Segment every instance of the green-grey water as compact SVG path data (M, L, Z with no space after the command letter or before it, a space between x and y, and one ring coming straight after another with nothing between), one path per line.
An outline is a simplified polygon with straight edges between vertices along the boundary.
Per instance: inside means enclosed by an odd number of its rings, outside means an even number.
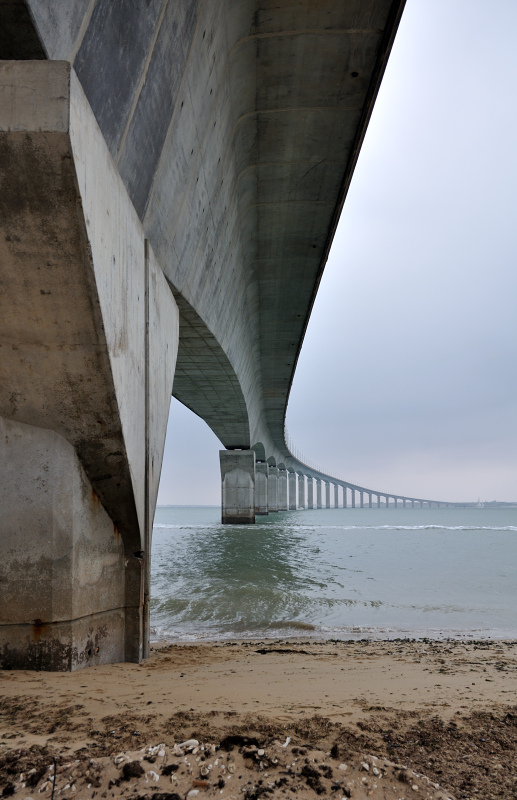
M218 507L158 507L153 531L151 624L153 639L186 640L300 635L333 638L457 637L480 638L517 638L517 509L328 509L278 513L257 519L255 526L221 526Z

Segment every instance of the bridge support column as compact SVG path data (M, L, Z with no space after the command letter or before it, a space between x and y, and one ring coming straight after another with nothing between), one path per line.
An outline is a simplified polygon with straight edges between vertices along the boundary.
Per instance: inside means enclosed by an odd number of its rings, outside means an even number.
M343 507L344 509L347 508L347 487L344 486L343 489Z
M377 508L380 508L381 506L381 496L379 493L377 496Z
M352 508L355 508L356 506L356 494L355 489L351 489L351 504Z
M316 491L317 509L321 509L322 507L322 482L320 479L316 479Z
M255 515L268 515L268 463L259 461L255 463Z
M288 480L289 492L289 510L297 510L297 474L293 471L292 473L291 470L288 474L289 476Z
M368 504L369 508L372 508L372 495L373 494L369 493L368 498Z
M268 511L269 513L278 511L278 471L276 466L270 465L269 464L268 486Z
M277 496L278 502L278 511L284 511L288 510L288 472L284 469L278 469L278 492Z
M306 506L305 495L305 475L301 473L298 477L298 487L299 505L301 509L305 510Z
M222 524L251 524L255 522L255 454L254 450L228 451L220 451L220 461L222 488Z
M363 491L360 491L359 496L360 494L360 508L364 508L364 495Z
M0 141L4 179L0 200L0 263L7 292L0 293L0 339L3 345L0 361L0 669L70 670L117 661L138 661L148 653L151 535L178 344L179 311L162 271L146 241L142 227L75 73L66 61L35 61L0 62Z
M334 484L334 508L338 509L338 484Z
M325 506L328 510L330 507L330 483L326 481L325 486Z
M313 478L310 476L308 476L307 481L307 489L308 507L311 511L314 507L314 495Z

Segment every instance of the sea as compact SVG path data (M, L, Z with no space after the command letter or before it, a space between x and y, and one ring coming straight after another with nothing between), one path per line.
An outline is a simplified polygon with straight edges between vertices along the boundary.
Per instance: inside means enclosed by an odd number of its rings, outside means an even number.
M281 512L258 518L255 525L237 526L221 525L219 507L182 507L158 506L153 524L151 634L153 641L193 642L203 640L256 639L297 637L335 639L517 639L517 508L329 509Z

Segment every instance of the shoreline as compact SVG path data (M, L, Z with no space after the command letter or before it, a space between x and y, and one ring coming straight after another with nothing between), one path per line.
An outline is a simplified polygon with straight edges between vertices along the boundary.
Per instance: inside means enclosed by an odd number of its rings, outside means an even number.
M395 636L391 637L383 636L365 635L364 631L358 632L356 636L341 637L329 635L327 631L320 632L308 625L291 634L280 629L272 629L277 632L270 635L267 630L261 635L255 632L248 637L244 634L238 635L233 632L227 636L201 635L192 634L190 638L175 638L165 635L161 638L154 638L152 633L150 640L151 648L160 648L171 645L192 645L201 644L214 645L219 643L232 642L246 643L253 642L271 642L281 639L292 642L308 638L312 641L319 642L323 641L344 644L353 644L358 642L371 643L407 643L416 644L445 643L482 644L488 642L506 644L510 645L517 641L517 634L502 634L498 636L491 632L485 636L479 634L475 636L468 632L463 634L450 635Z
M117 664L92 667L72 673L0 672L0 793L10 783L20 800L50 798L49 768L56 756L59 780L54 797L147 798L154 800L182 800L192 792L224 800L322 796L364 798L491 798L515 796L514 773L517 745L517 641L337 641L286 638L155 645L150 657L141 664ZM143 774L124 780L123 764L137 761ZM190 752L177 746L191 738L199 742ZM227 736L240 737L226 750Z

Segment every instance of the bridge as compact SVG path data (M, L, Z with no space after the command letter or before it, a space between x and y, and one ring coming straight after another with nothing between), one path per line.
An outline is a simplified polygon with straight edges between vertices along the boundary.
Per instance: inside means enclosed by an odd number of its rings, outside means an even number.
M248 524L259 514L308 505L330 505L331 484L340 504L432 504L423 500L376 492L328 475L300 460L286 443L285 413L294 371L318 287L404 5L404 0L133 0L68 0L0 0L0 352L1 505L0 570L0 666L7 668L67 669L115 661L138 661L148 653L151 536L171 393L208 423L221 442L222 521Z

